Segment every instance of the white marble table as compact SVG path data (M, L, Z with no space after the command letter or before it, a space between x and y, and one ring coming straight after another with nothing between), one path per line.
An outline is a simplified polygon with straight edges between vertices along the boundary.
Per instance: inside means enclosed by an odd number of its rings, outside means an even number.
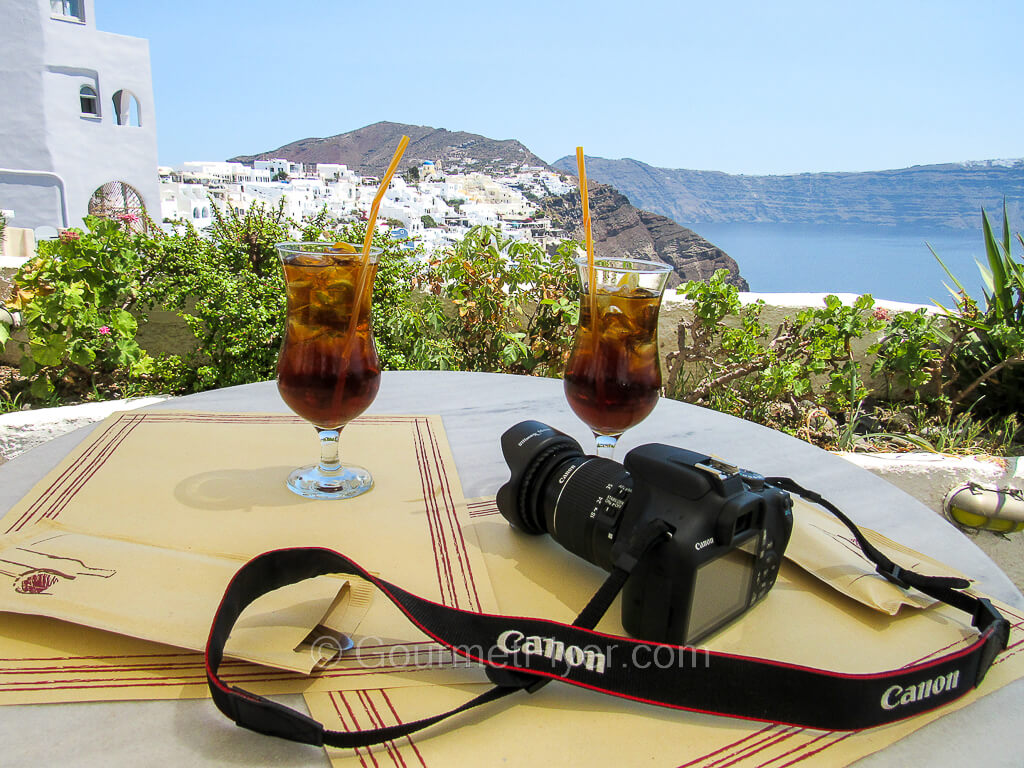
M324 752L231 727L208 700L123 702L7 707L0 710L0 765L38 768L42 765L92 766L161 765L204 766L227 765L326 766ZM977 579L981 589L1024 608L1024 599L998 567L952 526L894 486L845 461L788 436L725 415L664 399L646 421L623 436L617 458L636 445L657 441L714 454L764 474L787 475L824 494L862 524L946 562ZM388 372L370 412L442 415L466 498L491 494L508 478L497 439L511 425L525 419L538 419L574 436L588 450L592 440L586 428L574 417L563 399L561 381L487 374L428 372ZM894 746L861 761L858 765L962 765L1019 766L1024 764L1024 680L923 728ZM91 431L88 426L23 454L0 468L0 517ZM288 412L271 381L167 400L151 408L214 411ZM289 705L303 708L301 697L280 697Z

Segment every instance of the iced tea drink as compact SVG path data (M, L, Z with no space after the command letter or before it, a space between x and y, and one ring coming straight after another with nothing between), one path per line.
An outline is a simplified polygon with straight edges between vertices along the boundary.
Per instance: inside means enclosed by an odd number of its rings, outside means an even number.
M281 243L277 246L283 266L287 295L286 334L278 357L278 389L284 401L294 412L316 426L321 452L319 463L298 468L287 477L286 486L301 497L316 499L347 499L373 489L373 475L364 467L340 462L338 446L341 430L373 402L380 384L380 367L373 337L371 317L372 292L379 250L372 249L365 267L360 247L343 243Z
M596 297L597 321L590 319L589 301L583 298L580 326L564 377L565 393L570 406L580 419L596 433L610 435L619 434L643 420L653 409L658 399L662 382L657 347L657 319L661 297L640 289L619 294L600 294Z
M321 428L335 429L361 414L373 402L379 387L380 367L371 329L371 302L376 263L367 264L366 285L359 308L353 307L360 280L362 254L338 254L318 255L299 254L283 259L288 301L285 338L278 360L278 389L286 404L300 416Z
M589 291L589 270L585 258L577 260L583 287L580 320L571 355L564 374L564 390L570 408L598 437L598 455L611 455L617 437L640 422L654 409L659 396L662 382L657 343L657 326L661 300L670 266L656 262L600 258L595 261L596 294L592 313Z

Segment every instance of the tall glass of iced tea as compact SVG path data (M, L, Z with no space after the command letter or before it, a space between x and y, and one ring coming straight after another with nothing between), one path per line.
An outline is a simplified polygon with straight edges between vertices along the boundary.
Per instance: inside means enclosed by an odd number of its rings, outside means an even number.
M278 390L289 408L315 426L321 442L320 462L292 471L286 486L303 497L318 499L342 499L357 496L373 488L371 472L360 466L340 463L338 447L339 436L344 426L371 405L379 388L380 368L371 325L371 295L380 249L373 249L365 268L360 247L344 243L278 243L287 290L287 310L285 336L278 358Z
M565 395L572 410L594 433L597 443L597 455L611 459L617 439L627 429L639 423L652 411L658 399L662 382L657 343L658 318L661 301L671 267L662 263L642 260L598 257L594 259L594 294L590 290L590 275L586 256L576 260L582 286L580 321L564 376Z

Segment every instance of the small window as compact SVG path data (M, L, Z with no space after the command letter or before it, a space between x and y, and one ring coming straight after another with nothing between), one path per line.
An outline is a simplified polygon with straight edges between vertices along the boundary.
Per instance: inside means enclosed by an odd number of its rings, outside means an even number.
M83 20L82 5L81 0L50 0L51 15L61 17L71 18Z
M99 116L98 97L95 89L87 84L80 87L80 101L81 111L83 115L90 115Z
M118 90L112 97L114 109L115 121L117 125L126 125L138 127L141 125L139 104L137 99L130 91L124 90Z

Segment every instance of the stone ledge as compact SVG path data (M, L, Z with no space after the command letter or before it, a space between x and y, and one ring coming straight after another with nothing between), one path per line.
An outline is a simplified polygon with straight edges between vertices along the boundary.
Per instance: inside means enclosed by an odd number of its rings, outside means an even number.
M131 410L163 401L167 396L150 397L89 403L80 405L21 411L0 415L0 464L40 444L85 425L99 421L117 411Z

